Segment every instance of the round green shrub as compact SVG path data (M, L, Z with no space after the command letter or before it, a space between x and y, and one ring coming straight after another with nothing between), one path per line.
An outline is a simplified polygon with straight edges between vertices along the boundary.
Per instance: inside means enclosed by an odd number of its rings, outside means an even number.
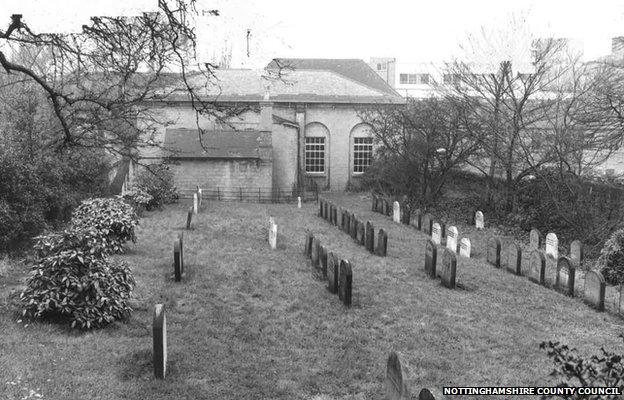
M39 257L34 264L25 289L20 295L23 316L27 318L36 318L59 317L68 320L72 328L89 329L102 327L116 320L125 318L132 311L127 302L135 285L135 281L131 271L125 263L114 262L107 256L100 232L93 229L72 229L56 234L38 236L36 247Z
M598 259L598 265L605 279L608 284L616 285L624 283L624 229L615 230L605 243Z
M113 253L121 253L124 251L123 244L128 241L136 242L135 227L138 223L138 217L132 206L123 201L119 196L115 198L98 198L85 200L81 204L74 212L72 219L72 225L78 228L87 229L93 228L97 230L105 240L106 250Z
M137 176L135 185L136 189L140 190L152 197L145 204L146 210L152 210L166 204L175 202L179 197L176 187L174 185L174 175L167 164L153 164L145 167Z

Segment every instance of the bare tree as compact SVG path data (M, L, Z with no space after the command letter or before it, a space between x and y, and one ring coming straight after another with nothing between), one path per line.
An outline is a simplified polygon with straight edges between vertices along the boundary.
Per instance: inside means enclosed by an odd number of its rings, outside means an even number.
M406 195L412 205L428 206L434 203L441 193L451 171L463 165L466 161L478 148L478 142L469 134L477 129L464 110L443 99L431 98L421 100L409 99L405 108L381 108L369 109L361 113L362 120L369 124L377 145L377 151L374 163L367 172L368 180L376 189Z

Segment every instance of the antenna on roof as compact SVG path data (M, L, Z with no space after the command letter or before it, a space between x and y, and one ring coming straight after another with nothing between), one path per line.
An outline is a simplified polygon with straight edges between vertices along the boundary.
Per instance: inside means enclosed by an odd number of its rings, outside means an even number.
M250 38L251 30L249 29L247 29L246 41L247 43L247 57L251 56L250 55L250 48L249 46L250 42Z

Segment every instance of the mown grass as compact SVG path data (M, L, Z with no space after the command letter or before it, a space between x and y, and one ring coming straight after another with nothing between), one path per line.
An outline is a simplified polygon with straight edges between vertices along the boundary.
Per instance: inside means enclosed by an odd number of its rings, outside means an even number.
M181 283L172 282L172 242L184 226L188 204L179 204L143 217L137 241L122 258L131 263L137 282L133 300L134 312L129 320L96 332L76 333L53 323L18 323L8 293L22 285L25 267L11 261L11 268L3 268L0 304L0 398L21 398L32 390L48 399L382 399L386 359L391 350L400 351L415 371L415 382L424 387L496 385L523 386L550 384L551 362L539 348L540 341L553 340L564 342L588 355L602 347L622 349L617 335L624 330L622 320L610 314L596 312L584 304L483 263L482 259L458 259L458 282L462 288L451 291L428 279L423 271L425 235L370 211L370 198L360 195L336 195L332 198L389 233L388 257L371 256L345 234L316 216L317 205L309 202L300 211L296 206L207 202L195 221L193 231L184 231L186 275ZM354 307L346 310L309 266L303 252L306 229L312 231L328 247L354 264ZM151 357L153 305L162 302L167 307L169 363L165 381L154 380ZM266 238L269 214L275 218L279 231L277 251L270 251ZM483 254L481 235L472 242L477 254Z

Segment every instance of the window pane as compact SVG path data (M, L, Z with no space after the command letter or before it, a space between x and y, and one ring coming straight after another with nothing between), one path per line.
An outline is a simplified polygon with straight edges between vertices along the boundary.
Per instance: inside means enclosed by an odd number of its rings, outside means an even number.
M373 137L354 137L353 164L353 173L362 173L370 166L372 159L372 155Z
M325 171L324 165L325 151L325 137L305 137L305 171L308 172L324 173Z

